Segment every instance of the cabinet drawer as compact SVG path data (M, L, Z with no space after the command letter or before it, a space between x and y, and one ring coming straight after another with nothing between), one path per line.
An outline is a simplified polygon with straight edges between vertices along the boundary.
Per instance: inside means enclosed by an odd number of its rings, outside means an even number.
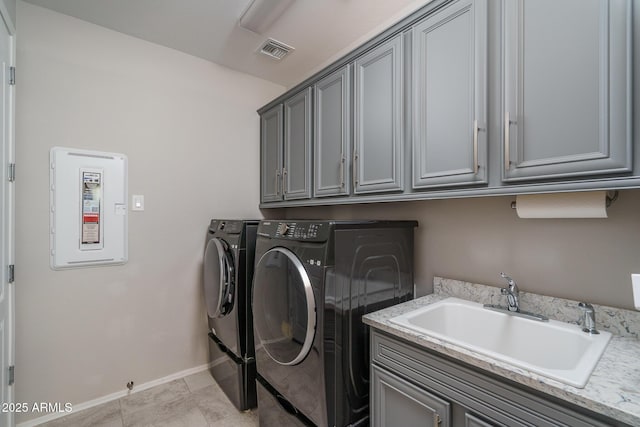
M604 426L608 425L597 420L592 416L585 416L569 408L569 404L561 405L545 399L509 383L500 381L478 371L449 360L423 349L419 349L408 343L373 330L371 336L371 354L373 364L382 366L416 384L462 405L471 410L482 414L498 423L510 426Z

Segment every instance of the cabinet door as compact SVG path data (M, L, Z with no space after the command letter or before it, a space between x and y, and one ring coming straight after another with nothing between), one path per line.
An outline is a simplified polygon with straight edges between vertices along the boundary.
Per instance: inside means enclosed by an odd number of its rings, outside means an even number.
M312 89L308 88L288 99L284 104L285 123L284 146L284 167L282 171L284 200L308 198L311 196L311 144L312 132L311 128L312 120Z
M283 138L283 109L282 105L277 105L263 114L261 117L261 198L262 202L282 201L281 184L282 154Z
M631 0L516 0L504 2L504 53L505 75L503 129L503 181L573 177L600 174L611 174L631 172L631 95L631 39Z
M413 130L413 188L420 188L480 183L487 183L486 78L487 35L487 0L463 0L454 3L415 25L412 30L413 44L413 107L414 111Z
M355 145L353 163L354 185L354 193L360 193L402 190L403 140L403 51L402 35L398 35L369 52L355 61L355 103L354 107Z
M350 180L349 168L350 150L350 122L351 118L350 101L350 66L347 65L316 83L314 89L314 148L314 196L318 197L349 194Z
M392 427L396 426L411 427L450 427L450 417L451 409L449 403L378 367L373 364L372 368L371 413L373 427Z

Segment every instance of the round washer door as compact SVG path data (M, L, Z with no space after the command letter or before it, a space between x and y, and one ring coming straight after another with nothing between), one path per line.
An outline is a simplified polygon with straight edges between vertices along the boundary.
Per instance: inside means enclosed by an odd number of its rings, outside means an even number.
M212 318L222 317L231 311L234 302L235 288L235 277L232 256L225 241L213 237L206 245L204 257L204 290L208 316Z
M310 279L302 263L292 251L282 247L275 247L266 252L260 259L255 267L252 301L254 328L260 343L269 356L278 363L284 365L294 365L300 363L310 351L314 339L316 324L316 306Z

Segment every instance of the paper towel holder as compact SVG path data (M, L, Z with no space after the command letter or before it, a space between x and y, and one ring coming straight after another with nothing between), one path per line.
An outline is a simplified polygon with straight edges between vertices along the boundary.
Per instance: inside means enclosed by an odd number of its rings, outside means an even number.
M613 202L614 202L618 199L619 195L619 191L618 190L614 190L612 191L607 191L606 200L606 207L609 208ZM512 201L510 205L512 209L516 209L517 206L516 201Z

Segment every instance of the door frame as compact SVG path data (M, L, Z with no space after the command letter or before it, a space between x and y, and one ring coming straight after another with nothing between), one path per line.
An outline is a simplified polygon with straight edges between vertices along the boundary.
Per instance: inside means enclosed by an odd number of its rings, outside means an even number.
M15 182L10 180L8 172L10 164L15 164L15 83L9 84L7 72L6 79L2 84L7 84L8 106L4 122L9 129L3 128L0 131L7 138L3 138L0 171L1 169L4 179L3 184L5 190L2 204L1 225L6 231L3 251L4 257L1 264L7 266L15 264ZM8 323L6 327L8 351L8 359L5 366L0 367L4 372L8 373L11 366L15 366L15 283L8 283L8 271L0 271L2 279L2 286L7 285ZM8 67L15 67L15 53L16 49L15 42L16 32L14 23L4 0L0 4L0 15L8 33L9 62ZM6 394L8 403L14 402L14 385L6 382L0 385ZM0 424L5 423L9 426L15 425L14 413L10 411L5 413L6 417L0 418Z

